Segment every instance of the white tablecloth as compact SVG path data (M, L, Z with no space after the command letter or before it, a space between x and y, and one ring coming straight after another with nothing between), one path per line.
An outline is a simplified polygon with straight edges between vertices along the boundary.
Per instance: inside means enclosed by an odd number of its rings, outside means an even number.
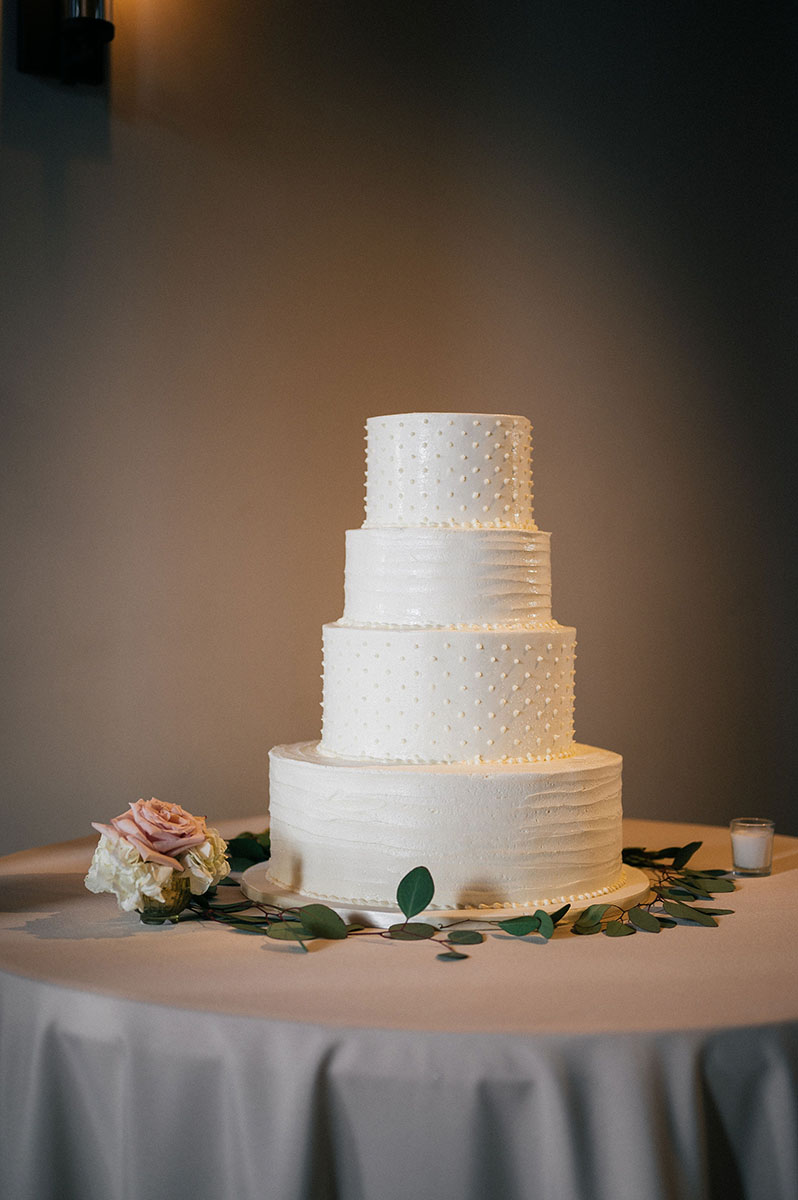
M24 1200L151 1200L174 1196L282 1200L472 1200L638 1200L795 1200L798 1195L798 996L793 922L798 898L798 839L778 838L774 874L718 899L736 912L713 929L687 927L619 940L559 934L548 944L493 934L463 963L439 963L433 946L372 938L311 945L310 952L202 923L148 928L82 887L90 840L0 859L0 1196ZM704 838L697 864L729 866L728 834L708 827L629 821L624 842L652 847Z

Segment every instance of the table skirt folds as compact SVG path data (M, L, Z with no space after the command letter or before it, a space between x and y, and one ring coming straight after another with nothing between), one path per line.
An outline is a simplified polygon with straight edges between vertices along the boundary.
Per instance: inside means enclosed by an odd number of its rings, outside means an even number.
M798 1030L792 1023L733 1030L585 1035L448 1034L316 1026L174 1009L106 997L3 974L0 978L0 1081L0 1122L0 1194L19 1200L225 1200L481 1200L490 1195L506 1200L744 1200L795 1200L798 1195Z

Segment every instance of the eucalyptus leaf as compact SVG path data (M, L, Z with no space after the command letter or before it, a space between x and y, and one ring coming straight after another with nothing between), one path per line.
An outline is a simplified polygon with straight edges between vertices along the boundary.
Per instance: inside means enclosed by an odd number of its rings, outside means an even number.
M632 854L627 855L624 851L622 859L624 864L649 870L657 868L658 864L655 863L654 860L642 855Z
M436 960L445 962L462 961L468 959L469 955L460 952L455 950L447 950L436 955Z
M551 916L543 910L539 910L534 914L539 923L539 933L547 940L553 936L555 927Z
M356 923L350 923L346 925L347 933L353 933L362 931L366 928L364 925Z
M628 913L629 919L636 928L643 931L658 934L661 930L660 924L656 917L645 909L635 906Z
M702 841L694 841L679 849L673 858L673 865L674 869L679 870L691 859L694 854L702 845Z
M579 922L575 922L571 927L571 932L580 935L591 935L601 932L602 927L600 922L580 924Z
M220 903L211 903L208 907L210 912L229 913L242 912L252 908L252 900L244 899L246 900L235 901Z
M695 905L695 910L714 916L729 915L733 914L735 910L718 908L712 907L712 908Z
M717 878L713 880L705 883L705 890L711 894L715 894L731 892L736 890L736 886L733 880L724 878Z
M659 896L663 896L669 900L696 900L700 894L689 888L680 887L675 883L673 884L664 884L664 886L656 886L651 889ZM709 900L709 894L704 892L703 899Z
M451 931L447 934L446 941L451 944L462 945L473 945L482 943L484 940L484 934L476 930L460 929L456 929Z
M387 931L391 939L411 941L426 940L432 938L438 932L437 927L422 922L411 922L391 925Z
M606 904L594 904L585 909L578 918L575 924L586 926L600 922L608 910L613 906Z
M608 923L603 930L604 934L610 937L619 937L628 936L633 934L637 931L629 924L620 920L616 920Z
M540 925L539 919L537 915L525 915L497 922L498 926L505 932L517 937L525 936L538 930Z
M689 900L694 897L694 893L684 888L673 886L656 886L652 889L659 897L677 900Z
M423 911L430 903L434 894L434 882L428 869L424 866L417 866L407 873L399 883L396 896L398 904L401 910L408 919Z
M707 926L716 926L717 922L714 918L698 909L677 901L665 900L662 905L666 913L680 920L684 920Z
M556 926L570 910L571 905L567 903L550 915L553 925Z
M345 939L347 935L347 928L341 917L325 904L313 903L302 907L299 911L301 923L316 937L335 940Z
M660 924L661 928L666 929L676 927L678 923L676 921L669 917L658 915L657 918Z
M216 887L233 887L238 888L240 885L238 880L232 879L229 875L217 883Z
M282 921L271 924L265 932L268 937L276 940L295 941L301 942L314 936L310 931L300 924L292 922L288 923Z

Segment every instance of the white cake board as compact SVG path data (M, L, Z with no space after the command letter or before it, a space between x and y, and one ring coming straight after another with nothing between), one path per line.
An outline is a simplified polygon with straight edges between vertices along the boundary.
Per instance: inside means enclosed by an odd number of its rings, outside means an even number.
M323 903L340 915L346 923L384 929L405 919L398 906L362 904L334 899L324 899L279 888L268 877L268 863L257 863L243 872L240 885L245 895L253 901L283 908L293 908L312 903ZM539 908L552 913L563 907L561 902L548 905L442 909L428 908L412 919L440 928L454 922L461 928L490 921L498 921L525 915ZM571 923L592 904L607 903L628 910L644 899L650 890L650 882L646 873L636 867L625 866L626 881L621 888L598 896L575 899L563 920L563 924Z

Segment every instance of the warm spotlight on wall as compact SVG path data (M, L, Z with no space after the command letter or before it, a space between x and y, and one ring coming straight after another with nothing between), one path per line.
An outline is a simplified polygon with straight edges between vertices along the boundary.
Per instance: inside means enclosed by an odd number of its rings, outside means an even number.
M27 73L60 78L63 83L105 84L108 74L108 46L114 35L112 19L112 0L18 0L18 26L17 65L19 70Z

